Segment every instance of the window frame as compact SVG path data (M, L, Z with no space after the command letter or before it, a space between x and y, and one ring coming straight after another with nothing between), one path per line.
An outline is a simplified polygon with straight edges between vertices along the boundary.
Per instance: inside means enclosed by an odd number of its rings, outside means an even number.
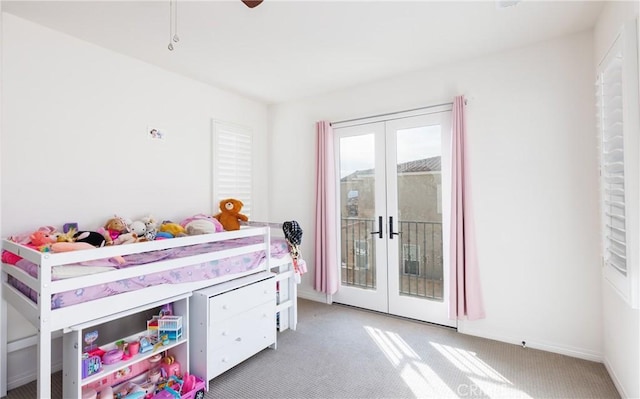
M633 308L639 308L639 287L640 275L639 270L640 256L640 163L638 159L640 155L640 102L639 97L640 85L638 79L638 33L636 21L630 21L623 26L598 66L596 82L598 94L597 100L598 108L598 149L600 161L600 202L602 257L602 271L604 280ZM608 243L606 234L605 189L603 181L604 149L602 143L604 126L602 120L602 82L604 73L612 64L614 57L621 56L621 84L623 152L625 209L624 210L626 257L626 275L606 262Z
M234 198L243 202L242 213L250 217L251 216L253 197L253 170L254 140L252 128L236 123L212 119L212 138L211 143L212 165L212 189L211 196L212 200L213 214L219 213L219 203L222 199L229 198ZM248 141L248 146L237 148L235 154L231 148L227 154L222 154L223 148L219 145L220 140L224 139L224 135L231 136L235 136L234 139ZM238 163L234 165L236 171L227 171L226 173L235 173L235 189L231 189L224 181L222 174L225 167L221 162L224 159L231 160ZM237 180L243 176L246 178L241 181Z

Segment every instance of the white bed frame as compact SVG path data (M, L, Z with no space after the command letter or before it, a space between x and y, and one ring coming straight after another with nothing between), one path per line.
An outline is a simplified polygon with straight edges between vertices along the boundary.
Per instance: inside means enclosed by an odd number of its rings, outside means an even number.
M285 328L296 329L296 289L290 255L280 259L272 259L270 255L271 234L269 224L261 227L245 226L236 231L185 237L62 253L42 253L3 239L3 248L39 265L39 275L37 279L15 266L2 264L2 306L6 310L6 302L10 304L38 330L37 394L39 398L49 398L51 394L51 345L52 333L61 330L65 332L74 326L101 319L112 319L115 315L135 313L136 308L159 302L203 288L261 271L274 271L279 274L278 278L289 282L285 287L287 300L278 305L286 321ZM51 295L90 286L174 269L194 264L250 253L256 251L266 251L266 261L252 270L238 274L227 275L214 279L178 284L164 284L51 310ZM263 236L262 243L237 248L167 260L85 276L52 281L51 266L60 265L204 243L256 236ZM6 282L9 274L37 292L39 300L37 304ZM2 320L2 364L6 365L7 347L6 320ZM3 367L1 380L4 386L0 387L0 396L6 394L6 367ZM131 303L137 304L132 308Z

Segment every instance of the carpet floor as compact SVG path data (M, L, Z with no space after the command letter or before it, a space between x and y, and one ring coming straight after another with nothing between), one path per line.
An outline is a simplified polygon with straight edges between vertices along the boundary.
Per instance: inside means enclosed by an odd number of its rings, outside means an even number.
M299 299L298 331L286 331L278 335L277 350L266 349L241 364L212 380L205 398L272 399L413 398L581 398L620 398L604 366L599 363L461 334L452 329L385 315L340 305L330 305ZM31 383L10 391L6 399L36 398L36 383ZM61 372L53 375L54 398L61 398Z

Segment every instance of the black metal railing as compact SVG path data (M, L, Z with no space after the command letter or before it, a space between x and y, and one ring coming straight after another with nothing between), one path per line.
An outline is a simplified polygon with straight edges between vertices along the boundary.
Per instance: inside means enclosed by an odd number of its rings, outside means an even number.
M389 242L393 245L399 245L398 274L399 278L400 294L442 300L443 296L442 222L429 222L399 221L400 233L398 241ZM341 280L343 285L372 289L376 289L376 266L375 261L376 239L371 233L377 231L378 226L375 219L350 218L341 218Z

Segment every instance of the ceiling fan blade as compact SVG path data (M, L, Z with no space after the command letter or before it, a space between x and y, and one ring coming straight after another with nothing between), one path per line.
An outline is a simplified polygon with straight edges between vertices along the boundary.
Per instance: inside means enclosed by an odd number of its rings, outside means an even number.
M262 0L241 0L247 7L252 8L253 8L259 5L264 1Z

